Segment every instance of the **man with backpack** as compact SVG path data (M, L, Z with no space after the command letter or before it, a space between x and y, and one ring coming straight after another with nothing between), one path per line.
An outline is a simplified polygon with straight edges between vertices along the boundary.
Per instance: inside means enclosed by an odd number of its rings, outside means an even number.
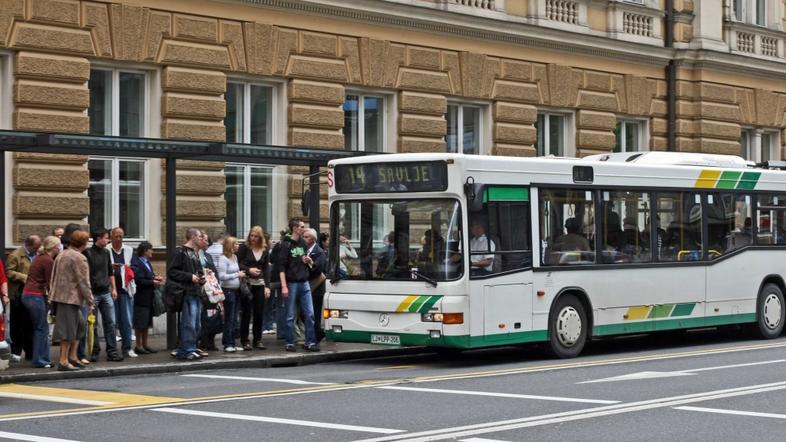
M314 323L313 303L310 288L308 283L310 274L309 267L314 265L313 260L307 254L308 247L302 237L306 225L300 218L294 218L289 222L290 236L282 241L280 251L277 257L279 271L278 275L281 285L281 293L286 307L285 350L291 352L295 351L293 330L296 314L296 304L300 304L302 318L305 326L305 349L309 351L319 351L316 341Z

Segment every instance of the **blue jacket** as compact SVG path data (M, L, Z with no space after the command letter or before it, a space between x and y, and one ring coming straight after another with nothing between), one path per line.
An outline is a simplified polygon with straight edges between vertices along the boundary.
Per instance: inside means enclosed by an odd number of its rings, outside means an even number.
M131 266L134 273L134 278L137 288L134 298L134 304L144 307L151 307L152 305L154 293L154 272L146 266L138 256L135 256L131 262Z

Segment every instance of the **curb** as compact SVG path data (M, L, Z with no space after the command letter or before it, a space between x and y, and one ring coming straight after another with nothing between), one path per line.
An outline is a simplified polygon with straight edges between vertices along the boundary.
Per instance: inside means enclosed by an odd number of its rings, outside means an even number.
M429 353L430 351L423 347L405 347L403 348L366 349L361 350L325 351L319 353L267 356L253 356L246 359L209 359L192 362L172 362L100 368L66 372L52 371L37 373L24 373L5 375L0 375L0 384L23 382L34 382L135 375L175 373L212 370L218 369L257 368L268 368L300 366L329 362L335 362L382 357L401 356Z

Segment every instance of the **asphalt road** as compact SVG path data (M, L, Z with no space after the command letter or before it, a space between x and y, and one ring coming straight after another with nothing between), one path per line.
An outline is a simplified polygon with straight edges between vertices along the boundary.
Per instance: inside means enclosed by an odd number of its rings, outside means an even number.
M782 440L786 431L786 336L770 341L750 340L731 333L703 332L617 339L593 343L584 356L569 361L544 358L534 347L494 349L449 356L433 355L386 358L295 367L206 371L197 373L74 380L23 385L0 385L0 439L103 441L107 440L216 441L350 441L457 440L461 441L640 440L699 440L703 441Z

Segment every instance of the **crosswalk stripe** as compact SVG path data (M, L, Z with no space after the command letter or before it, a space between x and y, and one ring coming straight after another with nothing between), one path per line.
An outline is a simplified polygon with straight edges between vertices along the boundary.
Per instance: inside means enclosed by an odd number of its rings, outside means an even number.
M258 416L223 413L184 409L172 408L157 408L152 411L187 415L251 421L283 424L332 429L384 434L402 433L404 430L349 425L328 423L312 421L288 419Z
M39 442L79 442L74 440L66 439L54 438L39 436L29 435L17 433L13 433L0 431L0 439L5 439L26 441Z
M620 401L574 398L554 396L547 396L520 394L501 393L476 391L456 390L424 388L397 386L382 386L377 389L408 391L430 393L434 393L453 394L507 398L524 399L528 399L552 401L565 402L585 403L606 404L616 404Z
M250 381L293 384L298 385L333 385L333 384L290 379L270 378L252 377L236 376L218 375L196 374L186 374L182 377L206 378L211 379L242 380Z
M30 394L10 392L4 392L0 391L0 397L38 401L83 405L100 406L112 404L111 402L74 398L58 396L54 396L34 394Z

